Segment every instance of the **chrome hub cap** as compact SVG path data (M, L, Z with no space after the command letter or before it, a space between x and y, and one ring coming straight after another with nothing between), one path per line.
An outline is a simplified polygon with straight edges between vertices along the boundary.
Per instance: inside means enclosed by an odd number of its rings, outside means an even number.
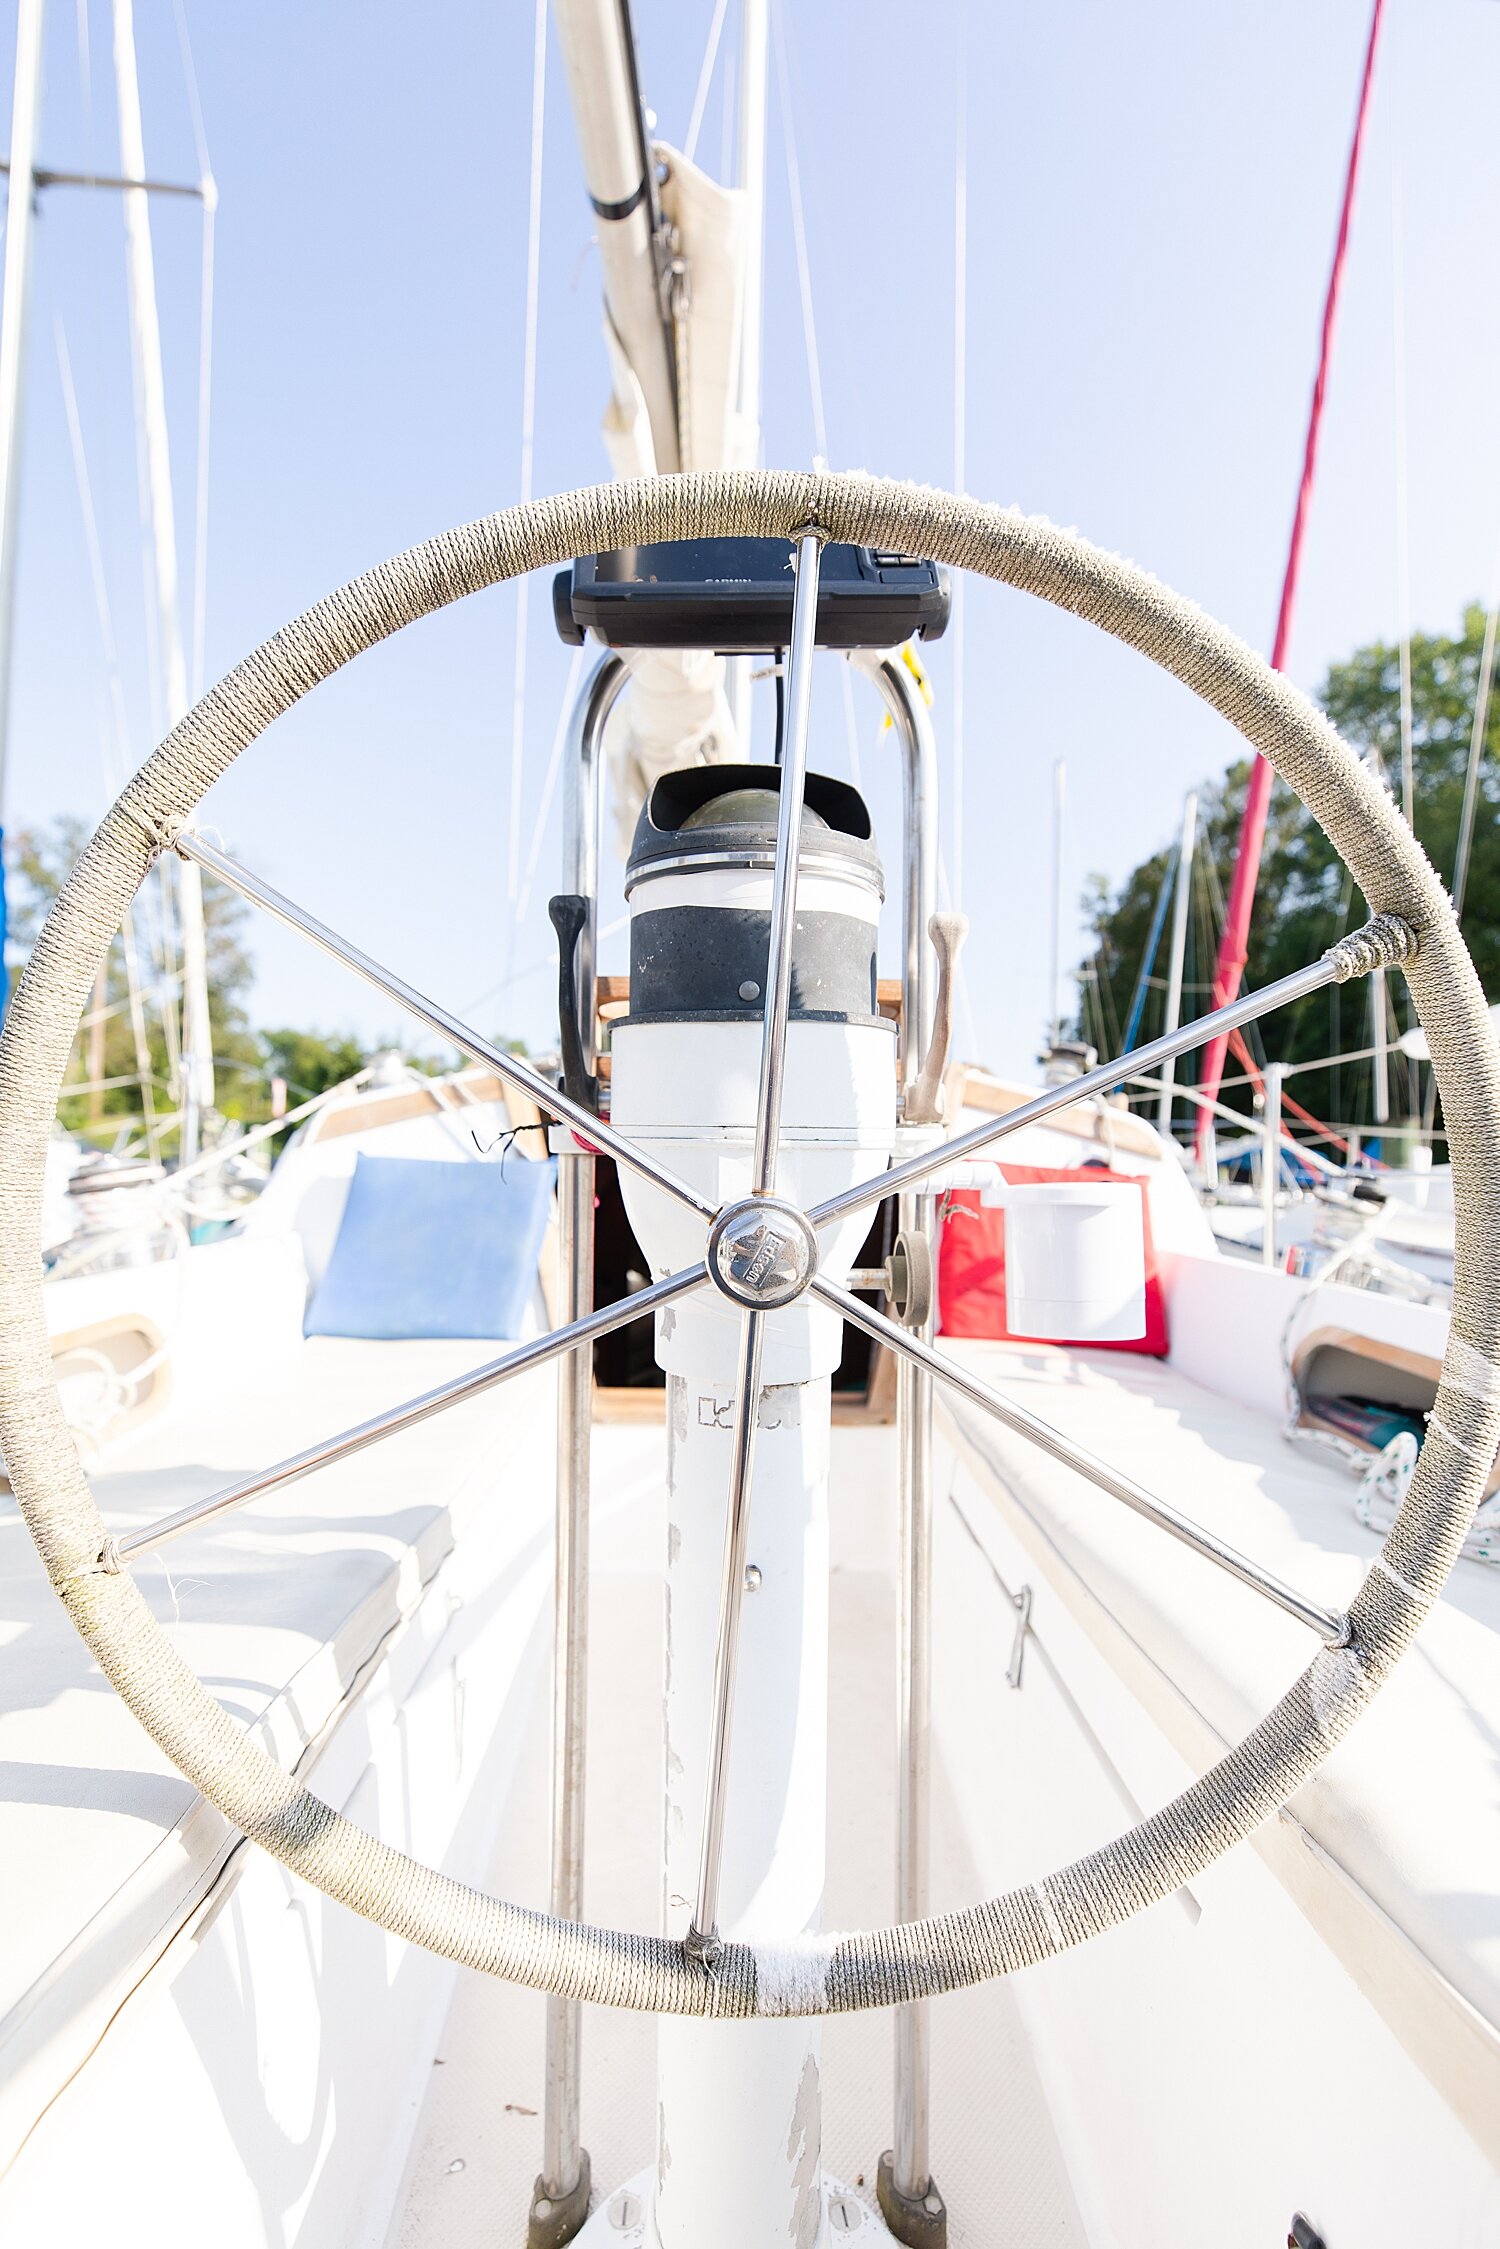
M806 1290L818 1267L818 1246L814 1227L798 1208L776 1198L761 1195L723 1208L709 1233L708 1267L711 1278L723 1294L742 1307L766 1312L789 1305Z

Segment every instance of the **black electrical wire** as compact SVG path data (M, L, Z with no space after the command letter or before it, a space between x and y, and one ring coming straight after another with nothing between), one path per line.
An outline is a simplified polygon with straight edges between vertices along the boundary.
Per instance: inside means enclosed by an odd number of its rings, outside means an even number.
M773 761L776 766L780 767L783 755L785 712L785 650L778 650L773 668L776 716Z

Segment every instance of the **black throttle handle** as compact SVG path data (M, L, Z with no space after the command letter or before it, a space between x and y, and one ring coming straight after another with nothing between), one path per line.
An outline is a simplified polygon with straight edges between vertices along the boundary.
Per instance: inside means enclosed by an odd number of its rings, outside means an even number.
M577 960L579 941L588 923L589 901L580 894L560 894L550 898L548 911L559 941L559 1024L563 1090L577 1103L598 1114L598 1080L587 1070L581 1023Z

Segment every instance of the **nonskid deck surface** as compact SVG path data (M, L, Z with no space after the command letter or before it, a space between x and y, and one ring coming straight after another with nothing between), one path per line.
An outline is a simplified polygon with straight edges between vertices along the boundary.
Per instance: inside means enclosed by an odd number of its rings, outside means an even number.
M470 1974L458 1984L386 2249L501 2249L520 2242L540 2158L544 2003L541 1996ZM1005 2241L1052 2249L1086 2240L1012 1995L999 1983L936 2002L933 2013L932 2143L935 2175L948 2203L952 2249L990 2249ZM645 1502L596 1540L591 1629L587 1911L592 1919L648 1931L659 1917L661 1598ZM861 1927L891 1919L893 1890L895 1613L889 1577L873 1569L838 1567L842 1510L895 1503L891 1431L835 1433L828 1926ZM654 2160L654 2020L592 2007L584 2012L582 2122L596 2187L604 2195ZM873 2197L875 2163L891 2138L892 2016L886 2012L829 2018L823 2030L824 2168ZM538 1709L490 1881L499 1895L542 1903L546 1886L547 1739L545 1711ZM971 1902L980 1894L940 1766L935 1789L934 1907ZM611 1448L629 1448L629 1471L637 1481L660 1432L596 1430L595 1492L611 1489ZM871 1494L872 1475L892 1488Z

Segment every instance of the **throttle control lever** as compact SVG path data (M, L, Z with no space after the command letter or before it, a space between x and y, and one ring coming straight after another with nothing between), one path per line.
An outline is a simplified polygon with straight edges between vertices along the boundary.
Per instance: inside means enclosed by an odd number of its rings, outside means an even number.
M598 1114L598 1078L587 1070L581 1020L578 974L578 947L589 916L589 901L580 894L560 894L550 898L548 911L559 941L559 1026L563 1089L571 1099Z

